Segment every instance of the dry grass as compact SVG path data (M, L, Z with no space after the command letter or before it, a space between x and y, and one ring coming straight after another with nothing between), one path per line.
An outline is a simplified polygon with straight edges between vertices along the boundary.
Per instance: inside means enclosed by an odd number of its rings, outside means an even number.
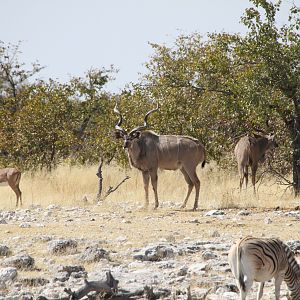
M284 208L295 207L298 201L294 200L291 192L285 192L284 187L277 185L273 178L265 178L259 186L257 197L253 195L252 186L240 193L238 187L238 176L234 173L229 173L223 170L219 170L213 162L202 169L199 167L198 172L201 182L201 188L199 206L202 209L231 208L247 208L251 207L266 208L279 206ZM97 166L81 167L75 167L61 166L51 174L39 172L33 175L29 173L23 174L20 186L23 193L23 200L25 209L31 205L40 205L45 207L51 204L60 204L65 206L84 205L82 200L85 195L90 203L94 202L98 190ZM126 171L115 166L103 167L104 184L103 189L104 193L108 190L109 186L115 186L122 181L126 175L130 175L130 179L123 183L118 190L108 196L105 201L113 205L122 202L130 202L138 207L144 205L144 193L142 177L139 171L134 169ZM171 202L176 205L180 206L186 193L187 187L183 177L180 172L163 171L159 173L159 192L160 204L163 206ZM15 195L9 187L0 186L0 208L5 209L15 209ZM194 200L194 194L192 193L187 206L192 208ZM153 195L151 185L150 188L150 205L154 205Z
M199 212L190 212L194 202L194 193L192 193L187 210L179 210L186 192L187 187L181 173L165 171L159 173L159 183L160 209L153 211L154 203L152 189L150 188L150 200L151 208L145 210L140 208L144 203L144 193L141 174L136 170L125 171L115 166L103 167L104 187L104 193L110 186L114 187L122 181L127 174L130 178L117 191L111 194L99 205L93 205L98 187L97 166L85 167L72 167L62 166L51 174L39 173L32 176L28 173L23 174L20 185L24 196L23 208L27 208L33 205L40 205L45 208L51 204L58 204L65 207L72 206L77 206L75 215L64 209L54 209L50 222L46 222L44 227L39 227L34 222L30 228L22 228L18 225L21 221L1 225L0 239L13 249L17 243L21 243L27 253L35 258L37 267L42 269L44 274L48 274L48 267L44 261L45 257L53 260L53 264L76 264L72 257L49 255L46 242L34 239L46 235L58 237L82 239L86 241L98 240L104 242L103 246L106 250L122 254L128 252L129 248L141 247L160 240L179 242L188 237L193 240L206 239L213 239L213 234L216 230L221 234L221 238L229 241L250 234L257 236L275 236L285 240L299 237L297 223L288 216L274 214L273 208L279 206L283 208L293 208L299 203L288 192L284 193L284 189L274 183L273 179L264 179L259 188L258 196L254 197L251 187L246 191L238 192L238 175L219 171L212 162L203 169L199 168L198 172L201 182ZM0 187L0 209L15 209L15 196L9 187ZM204 209L218 209L216 208L228 209L225 217L213 218L205 216ZM237 216L237 208L251 208L252 213L249 217ZM28 278L40 276L37 271L23 271L21 277ZM86 264L85 268L90 271L100 267L93 264ZM273 223L266 225L264 219L270 216ZM79 251L83 250L87 243L81 242ZM88 204L81 201L85 195L88 199ZM119 237L126 237L126 242L119 241ZM114 257L115 261L123 257ZM83 215L79 211L86 211ZM75 218L78 212L79 219ZM42 217L45 211L41 211Z

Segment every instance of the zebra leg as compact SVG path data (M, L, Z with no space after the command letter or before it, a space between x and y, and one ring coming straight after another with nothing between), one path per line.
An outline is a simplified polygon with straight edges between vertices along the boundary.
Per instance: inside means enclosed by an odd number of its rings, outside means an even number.
M259 289L257 295L257 300L260 300L262 298L264 286L265 284L265 282L260 282L259 285Z
M245 280L245 291L244 289L243 294L241 293L241 300L245 300L247 295L249 292L253 284L254 280L252 276L253 275L248 273ZM244 298L242 298L243 295Z
M284 273L278 273L275 277L275 300L280 300L280 287L284 278Z

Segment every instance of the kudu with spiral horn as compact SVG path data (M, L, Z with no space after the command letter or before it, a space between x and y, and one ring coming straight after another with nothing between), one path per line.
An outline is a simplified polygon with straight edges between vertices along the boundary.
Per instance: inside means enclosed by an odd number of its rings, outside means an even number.
M158 135L152 131L146 130L149 127L148 122L148 117L159 109L159 105L145 114L144 120L144 124L133 129L128 133L121 127L123 119L122 115L116 105L113 111L119 116L119 120L115 127L116 138L124 138L124 147L127 151L130 163L134 167L138 169L142 172L144 185L146 205L149 206L149 195L148 191L150 178L153 189L155 198L155 209L159 206L157 187L158 177L157 173L158 169L171 170L175 170L180 169L188 185L188 191L182 206L183 209L186 205L189 197L194 186L196 192L194 205L193 209L196 210L198 206L200 187L200 181L197 175L196 170L198 164L201 163L203 168L205 164L205 147L196 139L188 136L172 135Z

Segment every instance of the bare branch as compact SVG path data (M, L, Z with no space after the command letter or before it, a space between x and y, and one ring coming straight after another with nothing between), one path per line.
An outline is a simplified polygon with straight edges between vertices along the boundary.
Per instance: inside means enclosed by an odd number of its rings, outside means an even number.
M269 161L268 166L268 167L271 173L281 180L283 180L278 182L282 185L287 185L291 187L293 186L293 182L288 179L281 174L276 170L275 169L271 164Z
M50 299L46 297L42 296L37 297L37 300L77 300L81 299L86 296L90 299L103 299L118 300L141 299L145 299L149 300L160 299L166 297L170 295L170 290L166 289L154 293L152 287L145 286L143 289L139 289L133 292L131 292L124 290L118 289L118 285L119 281L115 279L110 272L106 272L106 281L93 281L89 282L86 280L84 281L84 285L76 291L72 291L71 289L64 289L65 293L69 295L60 298ZM91 292L96 292L96 297L91 296L87 295Z
M118 280L115 280L110 271L106 273L106 281L92 281L88 282L86 279L84 282L84 286L75 292L71 291L71 289L67 289L63 290L70 296L66 296L61 298L55 299L55 300L74 300L81 299L89 293L93 291L97 293L102 293L113 296L117 291L118 284ZM54 300L54 299L47 299L49 298L43 296L39 296L36 300Z
M99 179L99 182L98 193L96 197L96 198L98 202L101 198L102 191L103 185L102 186L103 182L102 169L103 163L103 159L101 156L100 161L100 163L98 168L98 172L96 174Z
M127 174L126 177L115 187L110 186L107 191L105 196L101 199L102 201L106 199L109 195L117 190L126 180L130 179L130 178Z

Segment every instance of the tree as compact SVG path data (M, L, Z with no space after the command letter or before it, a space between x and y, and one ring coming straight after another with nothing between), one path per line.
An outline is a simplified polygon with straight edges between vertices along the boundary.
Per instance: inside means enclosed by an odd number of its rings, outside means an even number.
M21 103L18 98L18 94L22 89L22 87L28 83L29 78L35 75L43 69L39 63L32 63L32 70L26 70L24 67L25 64L18 61L18 58L20 43L16 45L4 45L4 43L0 41L0 104L4 104L4 99L10 99L11 105L10 109L14 112L17 111Z
M266 108L271 114L279 117L289 132L289 138L292 148L293 180L292 184L296 196L300 195L300 19L299 8L293 5L291 8L288 23L280 27L276 23L276 15L280 11L281 1L274 3L270 1L262 0L250 0L255 6L246 10L242 18L242 22L248 27L249 31L243 41L237 49L241 62L246 65L257 70L255 78L256 82L259 82L260 86L277 93L277 98L272 98L268 101L263 102Z
M293 169L293 178L292 182L285 178L284 182L292 185L297 196L300 190L300 104L299 100L300 66L299 10L295 6L291 7L288 22L279 28L276 22L276 15L280 10L281 1L275 3L262 0L251 0L254 6L246 10L241 20L248 28L248 33L243 36L236 34L219 33L209 34L204 38L197 33L186 36L180 36L171 48L164 45L151 44L155 52L147 64L148 72L139 84L133 86L134 90L131 94L137 103L147 106L142 98L147 100L149 105L157 101L161 103L160 117L151 119L150 123L162 133L188 134L199 138L205 145L210 157L220 162L224 162L224 157L230 157L238 136L258 130L275 132L280 145L275 162L279 174L284 175Z
M33 64L32 70L27 70L24 65L18 62L19 46L6 46L0 46L0 165L12 165L31 170L42 168L50 170L65 160L74 163L98 162L100 154L104 159L110 160L113 156L115 145L110 136L110 132L113 127L112 117L113 113L113 103L109 94L102 90L103 86L112 79L111 74L116 70L112 68L108 70L90 69L83 78L79 77L71 79L68 83L62 84L50 79L46 81L38 80L28 80L41 69L38 64Z
M65 159L69 157L74 140L74 133L73 135L75 116L73 106L72 98L74 94L67 84L60 84L50 79L48 83L41 81L33 86L28 87L28 94L24 95L22 109L15 114L13 127L15 132L14 142L9 152L14 153L14 161L24 168L33 170L39 168L44 168L50 171Z
M109 162L114 157L115 151L115 145L111 133L113 126L113 105L112 96L103 90L104 85L110 80L112 80L112 74L117 71L112 67L109 69L92 69L87 72L83 78L79 77L70 79L70 85L77 97L76 106L74 110L77 116L76 127L74 131L76 141L72 153L72 158L76 161L81 163L92 162L99 162L99 157Z

